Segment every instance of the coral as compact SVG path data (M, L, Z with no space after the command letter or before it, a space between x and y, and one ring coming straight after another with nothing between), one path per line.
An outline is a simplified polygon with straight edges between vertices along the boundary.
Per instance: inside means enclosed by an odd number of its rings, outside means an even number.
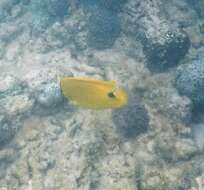
M189 49L190 45L190 41L188 36L184 33L180 31L175 32L170 31L161 36L160 35L161 39L156 39L147 38L145 41L144 45L143 50L146 56L147 62L147 67L152 71L163 71L174 66L178 64L181 59L186 55Z
M131 102L130 99L128 105L122 108L116 109L112 111L112 117L113 121L116 126L116 130L125 137L128 138L133 138L141 134L147 132L149 124L149 117L147 112L145 108L139 101L135 99L134 101L134 98Z
M114 13L104 8L101 8L97 6L95 6L91 9L91 15L88 22L88 33L87 42L89 47L101 50L102 49L106 49L112 47L116 39L117 39L120 34L121 28L120 21L117 15L117 14Z
M191 64L186 64L181 66L177 69L176 76L176 87L181 95L184 95L190 98L192 101L195 107L199 109L202 109L204 105L204 66L203 62L198 60L199 61L196 61Z

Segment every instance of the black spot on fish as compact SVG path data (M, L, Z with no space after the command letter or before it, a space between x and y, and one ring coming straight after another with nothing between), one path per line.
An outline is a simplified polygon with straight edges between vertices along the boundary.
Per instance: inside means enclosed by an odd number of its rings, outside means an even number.
M112 98L116 98L116 95L115 97L114 92L109 92L108 95L108 97Z

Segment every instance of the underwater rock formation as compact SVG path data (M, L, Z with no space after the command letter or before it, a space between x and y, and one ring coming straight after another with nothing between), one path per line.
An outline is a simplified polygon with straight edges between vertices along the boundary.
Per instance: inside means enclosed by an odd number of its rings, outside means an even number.
M204 131L204 123L199 123L197 124L192 124L192 131L193 137L196 143L200 150L204 150L204 137L203 139Z
M168 135L164 133L159 134L155 141L155 146L154 146L156 154L161 158L168 162L175 162L181 160L187 160L191 159L191 157L195 156L198 152L197 146L196 145L193 140L189 138L190 139L185 138L183 139L176 137L176 134L172 133L169 132Z
M2 112L1 110L0 115L0 146L2 146L10 142L15 135L16 133L22 125L22 122L25 115L30 113L31 110L33 105L33 101L29 99L26 95L16 95L12 96L12 95L5 98L0 99L1 103L0 104L0 109L4 111Z
M199 109L203 109L204 103L204 66L203 62L198 60L199 61L194 61L194 62L190 64L186 64L181 66L177 69L176 76L176 87L181 95L184 95L190 98L192 101L195 107Z
M202 122L192 127L192 135L196 143L190 138L191 130L185 125L192 115L192 98L180 95L173 84L175 78L173 69L168 72L153 74L148 70L164 71L180 62L188 61L199 53L197 48L204 45L202 35L197 35L202 28L201 15L194 7L181 1L175 0L170 1L160 0L97 0L0 0L0 120L0 189L23 190L35 189L40 190L48 189L53 190L59 189L98 190L194 190L203 189L204 171L203 157ZM85 76L108 80L115 80L121 85L126 87L135 96L140 98L141 102L132 98L127 106L120 109L99 111L73 108L61 99L59 86L56 81L58 77L69 76L70 71L74 77ZM195 71L187 71L185 75L186 80L185 85L192 84L194 90L202 81L201 65ZM187 32L192 44L191 48L186 59L178 58L172 63L166 52L171 53L177 51L184 55L188 48L188 38L186 34L180 31L180 27ZM183 63L183 70L190 65ZM193 6L201 6L201 0ZM36 28L38 35L32 35ZM199 82L192 82L194 76ZM147 46L154 49L148 51ZM145 67L146 60L149 70Z
M47 9L49 14L54 17L63 17L68 14L69 2L68 0L48 0L46 4L47 4Z
M0 77L0 126L0 146L9 143L12 139L20 127L21 125L21 118L23 118L25 114L28 114L30 110L31 110L33 105L33 101L31 100L30 99L26 93L25 88L26 90L25 84L17 79L11 75L2 75L2 77Z
M147 132L149 125L149 117L147 112L145 108L142 104L140 104L138 100L132 100L131 102L129 101L128 105L122 108L113 110L112 113L112 117L113 121L116 126L116 131L117 131L123 136L127 138L133 138L143 133Z
M32 7L34 12L35 11L43 12L51 17L62 17L66 15L67 15L69 6L69 4L67 0L59 0L61 1L55 0L47 0L45 1L33 0L29 3L31 3L31 9Z
M146 58L146 64L149 69L154 72L158 72L165 71L170 68L178 64L181 59L186 55L190 47L190 40L187 34L178 27L173 25L166 18L163 9L165 2L161 1L141 1L143 2L130 0L123 8L122 17L122 22L123 26L122 29L126 35L130 37L136 43L141 43L143 46L143 51Z
M11 10L12 6L12 1L10 0L2 0L0 3L0 21L4 19L2 18L4 18L8 15L10 10Z
M157 109L159 113L172 120L173 122L178 123L183 123L187 124L191 122L192 118L192 109L193 107L192 102L188 97L184 96L180 96L180 95L177 91L172 84L173 77L167 77L163 72L162 74L154 75L149 80L146 89L149 89L143 94L143 98L149 106L150 106Z
M203 13L204 2L201 0L186 0L197 12L200 17L204 19L204 11Z
M60 85L57 83L52 82L47 84L46 84L43 89L42 89L37 97L37 101L42 107L49 108L53 108L59 105L60 105L60 104L63 100L61 93Z
M143 45L144 45L143 50L146 56L147 60L147 67L152 71L164 71L178 64L181 59L186 55L190 47L190 42L189 37L184 33L179 31L177 32L168 32L163 35L165 36L160 36L160 39L147 39Z
M120 21L116 13L112 12L111 11L104 8L101 8L97 6L95 6L89 11L91 11L91 15L88 22L88 31L87 42L89 47L94 48L99 50L106 49L112 47L115 41L118 37L120 34L121 28Z
M99 0L98 2L100 6L101 6L112 11L118 12L127 1L128 0Z
M31 10L32 16L32 25L33 29L39 31L43 31L48 26L53 23L54 20L57 19L63 18L64 16L68 14L68 12L69 4L67 0L59 0L61 1L55 0L48 0L44 1L38 0L33 0L30 2L29 9Z
M120 11L122 7L127 1L128 0L97 0L99 1L91 0L78 0L77 3L85 7L86 8L93 6L98 6L103 9L104 8L114 12L116 12Z
M195 175L196 172L193 171L193 164L189 163L183 163L185 164L180 164L175 167L169 167L169 165L165 163L165 166L155 167L155 165L154 164L146 166L141 166L142 168L142 175L140 182L139 189L144 190L176 190L183 189L188 190L186 189L191 189L191 179L196 176Z
M13 123L7 119L6 120L5 116L1 115L0 118L0 148L4 145L8 143L12 140L16 133L19 127L19 125L15 123Z
M0 98L4 98L8 96L8 95L12 95L13 96L19 94L21 94L23 90L23 86L14 76L10 75L2 75L0 78Z
M33 101L31 100L27 91L27 87L26 84L15 77L14 76L5 74L0 77L0 106L3 111L4 111L3 114L13 118L11 119L15 119L15 116L21 116L32 108L33 104Z

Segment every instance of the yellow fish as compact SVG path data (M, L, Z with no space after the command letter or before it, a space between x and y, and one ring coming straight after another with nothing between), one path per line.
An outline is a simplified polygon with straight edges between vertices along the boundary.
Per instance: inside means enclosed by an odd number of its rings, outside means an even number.
M90 78L70 77L65 77L61 79L60 83L62 94L72 102L76 105L86 108L95 109L99 109L118 108L124 106L128 101L128 97L126 93L122 88L118 88L115 81L106 81L98 80Z

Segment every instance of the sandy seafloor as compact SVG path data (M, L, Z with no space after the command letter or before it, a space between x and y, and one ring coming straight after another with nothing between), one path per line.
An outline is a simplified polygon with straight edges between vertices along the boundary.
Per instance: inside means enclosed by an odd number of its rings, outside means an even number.
M117 0L5 0L0 0L0 190L204 190L204 119L203 115L204 95L204 0L151 0ZM127 106L116 110L91 110L74 107L63 98L60 91L59 80L64 76L83 76L106 80L116 80L118 84L126 89L130 98Z

